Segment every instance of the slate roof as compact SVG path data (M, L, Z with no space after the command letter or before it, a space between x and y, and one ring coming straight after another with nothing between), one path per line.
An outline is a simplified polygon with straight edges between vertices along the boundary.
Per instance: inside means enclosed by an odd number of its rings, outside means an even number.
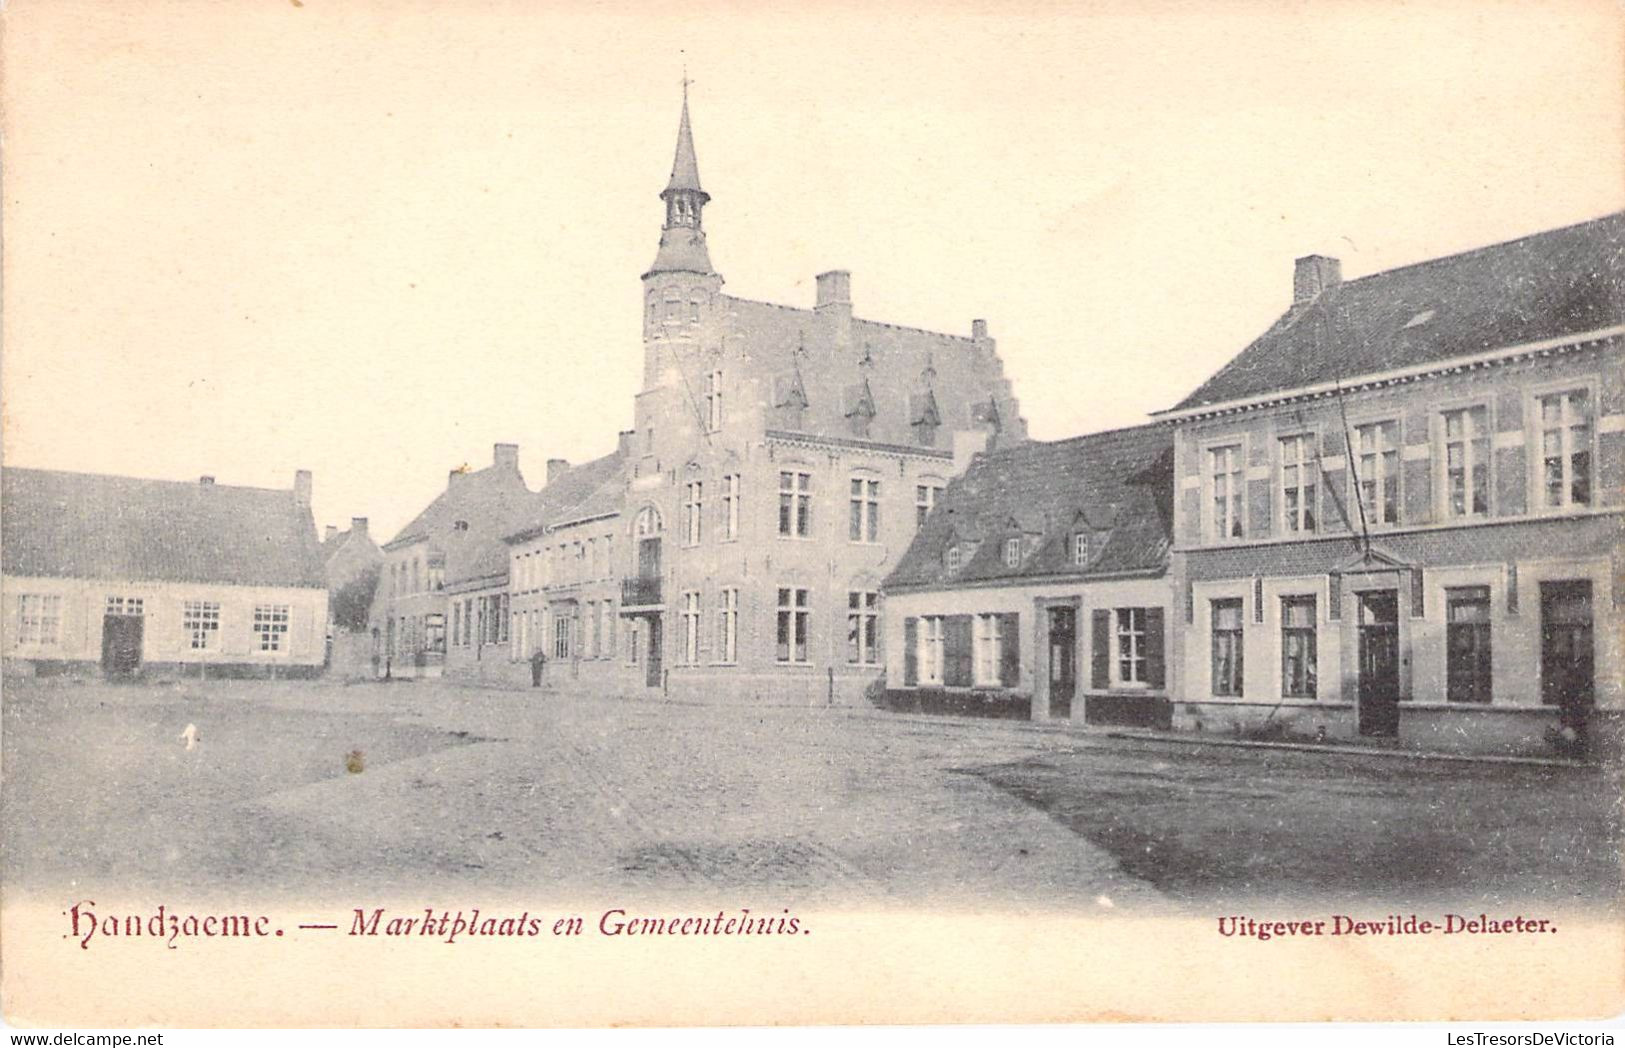
M1625 323L1625 215L1624 211L1587 222L1347 281L1329 288L1312 301L1289 309L1273 326L1172 410L1179 411L1444 360Z
M1165 568L1171 533L1173 441L1170 427L1154 424L1087 435L1054 442L1028 442L977 456L963 475L953 480L887 580L887 588L947 587L969 583L1063 575L1081 578L1161 571ZM1081 530L1091 535L1091 561L1081 568L1071 563L1072 536ZM976 552L957 572L948 572L945 552L953 544ZM1023 558L1017 567L1006 567L1002 550L1008 537L1022 539Z
M510 466L495 465L460 475L384 547L389 550L415 541L426 541L431 551L445 556L445 581L448 588L461 582L505 571L506 561L501 538L508 523L530 505L537 495L526 487L522 474ZM455 525L458 520L467 521L467 530L458 530Z
M624 456L618 451L595 460L572 467L564 475L541 491L519 520L514 521L503 541L510 543L527 541L543 533L546 528L619 512L624 504Z
M8 576L209 583L325 588L324 563L310 508L297 500L293 491L8 467L0 472L0 569Z
M853 317L847 344L837 342L830 319L815 311L723 295L724 308L735 314L734 330L744 336L750 357L749 373L760 382L754 398L769 406L767 429L792 428L776 421L772 406L786 401L798 384L806 404L797 432L828 436L853 436L851 417L861 401L868 421L866 440L901 445L917 444L912 426L928 403L935 408L938 423L945 431L968 430L988 421L990 398L995 401L1001 444L1026 440L1026 424L1002 363L989 342ZM950 448L945 435L937 446L940 451Z

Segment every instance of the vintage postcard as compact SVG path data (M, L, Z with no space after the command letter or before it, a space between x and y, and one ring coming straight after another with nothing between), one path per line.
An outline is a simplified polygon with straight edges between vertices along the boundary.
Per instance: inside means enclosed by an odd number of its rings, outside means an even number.
M883 5L364 0L12 0L2 8L4 170L0 992L7 1024L78 1029L1600 1019L1625 1011L1621 782L1625 726L1625 34L1617 4L1035 2Z

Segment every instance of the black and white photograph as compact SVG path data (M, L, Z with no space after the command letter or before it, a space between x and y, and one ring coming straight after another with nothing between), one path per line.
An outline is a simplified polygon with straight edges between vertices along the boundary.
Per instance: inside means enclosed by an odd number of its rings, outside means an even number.
M1617 3L997 3L932 6L370 0L11 0L0 9L3 280L0 370L0 996L7 1025L35 1029L677 1027L1066 1022L1614 1021L1625 1008L1625 691L1625 19Z

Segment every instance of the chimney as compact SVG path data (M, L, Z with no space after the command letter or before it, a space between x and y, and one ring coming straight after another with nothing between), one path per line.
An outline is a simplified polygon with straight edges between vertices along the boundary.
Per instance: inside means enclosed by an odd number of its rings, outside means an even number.
M850 272L842 270L834 270L816 275L816 308L822 310L828 307L843 306L850 310L851 305L850 284Z
M546 463L546 484L551 485L562 476L571 468L568 460L561 458L549 458Z
M363 536L368 534L368 517L351 517L351 529L352 533Z
M336 525L329 524L325 526L323 538L324 543L333 539L338 533L338 529Z
M311 470L298 470L295 475L293 491L296 499L301 505L307 506L311 504L313 480Z
M493 465L499 468L517 471L519 448L518 444L504 443L498 443L493 446Z
M199 477L199 482L200 486L213 486L215 482L215 477L212 475L203 475Z
M447 486L448 490L454 487L462 478L468 474L466 467L460 466L449 470L448 475Z
M620 431L617 436L617 452L623 456L629 456L632 450L632 443L636 434L636 429Z
M1341 268L1339 259L1320 255L1309 255L1296 259L1293 284L1293 305L1300 305L1312 301L1325 291L1341 282Z
M816 275L816 304L815 313L819 318L827 318L833 329L829 334L835 348L845 348L851 345L852 306L850 292L850 273L843 270L835 270Z
M971 332L973 340L981 341L987 339L988 335L988 328L986 319L972 319Z

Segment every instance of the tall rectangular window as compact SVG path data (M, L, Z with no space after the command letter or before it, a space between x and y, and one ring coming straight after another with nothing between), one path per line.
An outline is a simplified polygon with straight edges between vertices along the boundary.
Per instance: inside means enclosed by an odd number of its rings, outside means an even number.
M721 540L726 541L738 538L740 498L740 475L730 474L722 477L721 502Z
M778 592L777 621L777 661L783 663L805 663L809 661L808 643L810 622L810 608L809 591L804 588L779 587Z
M1315 698L1317 686L1316 598L1312 595L1302 596L1289 596L1281 598L1282 678L1281 693L1283 698Z
M1225 598L1211 601L1212 692L1215 696L1240 697L1243 693L1243 602L1240 598Z
M802 538L810 537L811 519L811 478L809 473L796 471L781 471L779 475L779 535Z
M697 665L699 661L701 618L700 594L696 590L683 593L683 603L680 622L683 660L687 665Z
M1018 537L1012 537L1005 540L1003 552L1003 562L1006 568L1017 568L1021 565L1022 557L1021 545L1023 541Z
M1590 505L1592 501L1592 409L1588 391L1581 389L1539 397L1539 419L1542 455L1542 502L1548 509Z
M1127 684L1148 684L1146 648L1146 608L1117 608L1115 612L1116 625L1118 681Z
M1446 589L1447 700L1454 703L1490 703L1492 694L1491 602L1488 586Z
M183 632L190 650L204 651L213 649L217 646L220 623L220 606L218 602L208 601L183 601Z
M723 412L722 371L716 370L708 374L706 382L705 407L706 429L710 432L716 432L722 428Z
M1368 525L1395 524L1399 519L1399 487L1400 465L1397 421L1389 420L1355 426L1355 467L1358 473L1360 506Z
M861 478L851 479L849 540L856 542L874 542L878 541L879 501L880 481Z
M1444 446L1444 498L1446 515L1452 517L1484 516L1488 511L1491 447L1487 408L1480 406L1442 412Z
M702 539L703 501L703 484L699 481L693 481L686 484L684 507L684 540L687 545L698 545Z
M977 616L974 643L974 680L977 685L990 686L1000 684L1000 663L1003 646L1003 616L996 614L982 614Z
M19 598L18 645L54 646L60 643L62 599L60 595L48 594L21 594Z
M919 679L922 684L942 684L944 677L944 619L940 616L926 616L920 620L923 626L919 668Z
M286 650L290 613L290 607L284 603L276 605L256 605L254 609L254 629L260 652L280 652Z
M848 649L847 660L850 664L873 665L878 664L879 628L879 594L874 591L850 591L848 595L847 642Z
M1316 511L1317 488L1313 450L1315 437L1308 435L1295 435L1279 440L1279 465L1280 503L1284 528L1287 533L1312 533L1317 530Z
M1208 449L1208 479L1211 501L1211 538L1218 540L1243 537L1242 515L1244 503L1244 486L1241 449L1238 444Z
M934 507L943 489L939 486L921 484L916 486L916 526L917 530L924 525L927 518Z
M1087 532L1080 531L1073 534L1072 539L1072 559L1074 566L1083 567L1087 566L1091 558L1090 537Z
M970 687L974 682L974 664L973 615L948 615L944 620L943 636L944 684L951 687Z
M571 628L572 620L568 615L560 614L554 616L554 659L569 659L571 652Z
M722 588L719 594L718 623L718 643L717 658L719 662L731 664L737 661L738 614L739 606L739 589L732 587Z

